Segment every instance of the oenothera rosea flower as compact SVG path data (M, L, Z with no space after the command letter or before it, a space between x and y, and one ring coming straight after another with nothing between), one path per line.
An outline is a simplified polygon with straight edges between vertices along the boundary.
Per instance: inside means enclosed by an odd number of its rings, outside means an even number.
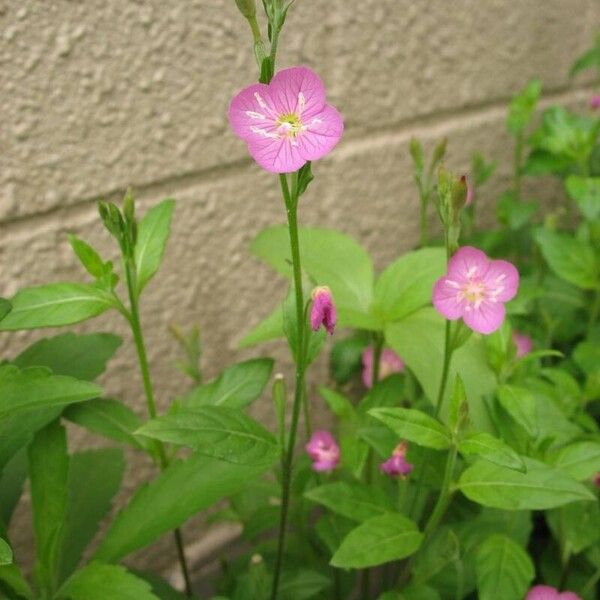
M336 468L340 459L340 449L333 436L329 431L320 430L314 432L311 438L305 446L305 450L313 461L313 469L318 472L323 472L330 471Z
M405 365L402 359L391 349L386 348L382 350L379 365L379 379L382 379L393 373L399 373L404 371ZM362 363L363 367L362 374L362 380L365 387L370 388L372 387L374 356L374 350L373 346L369 346L362 352Z
M391 457L386 461L380 464L380 468L381 472L392 477L406 477L413 469L413 465L406 460L406 455L408 447L406 442L400 442L393 451Z
M550 586L542 585L538 585L530 589L525 599L526 600L582 600L576 593L567 591L565 592L561 592Z
M312 293L312 303L310 319L313 331L317 331L322 324L331 336L333 334L337 318L335 306L330 289L326 286L315 287Z
M249 152L259 165L268 171L276 173L287 173L296 171L308 161L320 159L332 150L339 140L343 131L343 121L339 112L325 101L325 88L319 77L309 68L302 66L280 70L269 84L258 83L246 87L233 98L229 110L229 122L235 133L246 142Z
M590 102L590 107L595 110L600 108L600 94L593 96Z
M514 344L516 348L516 357L519 358L524 356L528 354L532 351L533 345L532 338L525 334L521 333L517 331L513 331L512 335L512 339Z
M503 323L505 316L504 304L515 296L518 290L519 276L517 269L509 262L502 260L492 260L482 251L473 247L466 246L459 249L449 261L446 275L437 280L433 289L433 304L437 311L450 320L463 319L466 325L474 331L484 334L489 334L497 330Z

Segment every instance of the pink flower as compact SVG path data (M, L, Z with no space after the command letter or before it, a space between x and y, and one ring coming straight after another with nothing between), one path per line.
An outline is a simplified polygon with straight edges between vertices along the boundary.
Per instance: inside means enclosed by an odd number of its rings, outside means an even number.
M592 479L594 484L599 488L600 488L600 472L597 472Z
M518 271L511 263L501 260L491 260L482 251L470 246L466 246L459 249L449 261L447 274L435 282L433 290L433 304L437 311L450 320L463 319L466 325L475 331L484 334L490 334L500 327L505 317L504 303L513 298L517 292L519 281Z
M380 359L379 379L383 379L393 373L399 373L404 371L405 365L402 359L391 349L386 348L382 351ZM362 379L363 383L366 388L372 388L373 369L374 351L373 346L369 346L363 351L362 358L362 366L363 364Z
M544 585L537 585L530 590L524 600L581 600L581 598L576 594L572 592L560 592L552 587Z
M330 289L325 286L315 287L312 293L311 326L314 331L317 331L322 324L331 336L333 334L336 322L336 311Z
M413 465L406 461L407 444L404 442L400 442L393 451L391 457L386 461L380 464L380 468L381 472L393 477L403 477L409 474L413 469Z
M340 461L340 449L330 432L321 430L322 431L315 431L309 441L305 446L305 450L313 461L313 469L318 472L324 472L334 470Z
M531 338L527 335L521 333L517 331L513 331L512 338L513 342L517 350L516 355L517 359L531 352L533 346L533 342Z
M590 102L590 107L593 109L600 109L600 94L593 96Z
M319 77L308 67L293 67L279 71L268 85L259 83L248 86L234 97L229 107L229 121L234 132L247 143L249 152L259 165L268 171L276 173L286 173L296 171L308 161L320 159L332 150L341 137L343 130L343 119L335 108L325 103L325 89Z

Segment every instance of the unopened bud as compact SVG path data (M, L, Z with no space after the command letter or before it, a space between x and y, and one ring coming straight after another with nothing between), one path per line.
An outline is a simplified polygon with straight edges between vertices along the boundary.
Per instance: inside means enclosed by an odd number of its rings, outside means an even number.
M254 18L256 13L256 9L255 0L235 0L237 6L242 15L247 19Z

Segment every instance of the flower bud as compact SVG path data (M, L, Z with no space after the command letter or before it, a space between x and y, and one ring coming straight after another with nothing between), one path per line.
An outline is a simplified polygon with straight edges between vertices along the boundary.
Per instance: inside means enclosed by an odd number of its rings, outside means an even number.
M237 6L241 14L247 19L255 17L256 9L255 0L235 0Z
M330 289L326 286L319 286L314 289L312 293L312 304L310 320L313 331L317 331L322 324L331 336L333 334L336 322L336 311Z
M413 465L406 460L406 455L408 447L406 442L400 442L393 451L391 457L386 461L380 464L380 468L381 472L392 477L406 477L413 469Z
M313 461L313 470L320 472L325 472L330 471L336 468L340 459L340 451L339 447L331 433L327 431L316 431L306 445L305 450Z

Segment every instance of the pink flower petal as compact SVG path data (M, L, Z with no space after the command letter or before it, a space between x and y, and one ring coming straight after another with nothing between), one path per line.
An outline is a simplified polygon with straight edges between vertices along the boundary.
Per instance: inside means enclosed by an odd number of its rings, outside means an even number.
M305 123L306 130L301 133L297 139L300 155L307 161L317 160L330 152L340 139L344 129L343 120L339 112L332 106L326 105L321 112L310 118Z
M235 133L241 138L247 141L264 139L267 134L272 134L277 128L276 121L278 116L271 97L271 93L268 85L258 83L249 86L238 93L231 102L228 115L230 124Z
M490 261L484 252L476 248L469 246L464 246L459 249L451 258L448 265L448 278L465 281L474 276L482 277L488 269Z
M286 138L275 139L265 138L255 139L248 142L248 150L257 163L266 170L273 173L288 173L296 171L306 163L306 159L301 156L299 150L299 146L292 144L290 139Z
M470 310L465 310L463 317L465 324L473 330L479 333L485 334L489 334L499 329L503 322L505 317L505 306L500 302L495 303L484 301L477 308L471 307Z
M444 276L435 282L432 295L432 301L435 309L447 319L451 320L455 320L463 316L464 310L466 305L466 301L460 297L460 290L457 286L458 282L454 279L448 276Z
M325 105L325 88L320 78L309 67L299 66L280 70L273 78L270 84L275 104L280 113L293 113L300 114L305 119L309 119L322 111Z
M499 293L494 293L494 297L501 302L506 302L512 299L516 295L519 284L519 274L514 265L507 261L501 260L494 260L489 263L489 267L483 278L484 281L489 291L500 290Z
M566 591L568 592L563 592L558 595L557 598L559 600L582 600L576 593Z
M558 600L558 593L556 589L552 587L544 585L538 585L531 589L526 596L525 600Z

